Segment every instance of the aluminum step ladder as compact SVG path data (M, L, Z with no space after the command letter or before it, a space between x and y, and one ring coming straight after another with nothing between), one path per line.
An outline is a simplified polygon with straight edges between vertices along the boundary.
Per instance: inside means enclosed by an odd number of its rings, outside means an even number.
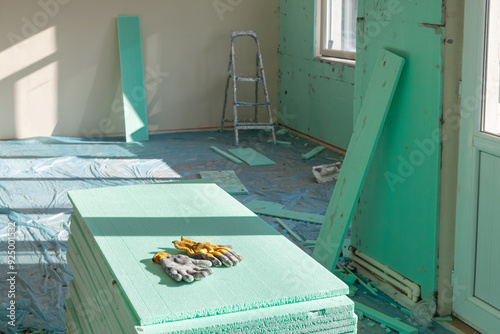
M233 84L233 104L234 118L235 140L236 145L239 145L239 138L238 131L241 129L271 129L273 142L276 144L276 139L274 126L272 118L269 98L259 41L255 32L250 31L232 31L231 36L231 48L227 79L224 104L220 130L223 131L225 123L234 121L226 119L226 108L227 104L230 78L232 78ZM235 57L235 38L244 36L249 36L254 39L257 48L256 59L256 70L255 75L247 76L237 75ZM255 82L255 102L242 102L237 99L237 82ZM254 119L250 120L239 120L238 115L238 107L254 107ZM269 123L258 123L258 107L266 107L269 119ZM262 82L265 98L265 102L259 102L259 98L258 94L259 88L259 82Z

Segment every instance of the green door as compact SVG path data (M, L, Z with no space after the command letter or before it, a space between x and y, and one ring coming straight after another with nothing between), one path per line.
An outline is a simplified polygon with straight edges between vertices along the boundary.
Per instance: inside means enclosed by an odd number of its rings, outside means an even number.
M483 333L498 333L500 329L500 150L500 101L499 86L500 2L496 0L466 0L465 19L462 98L462 106L460 126L460 143L455 254L453 306L454 312L457 316Z

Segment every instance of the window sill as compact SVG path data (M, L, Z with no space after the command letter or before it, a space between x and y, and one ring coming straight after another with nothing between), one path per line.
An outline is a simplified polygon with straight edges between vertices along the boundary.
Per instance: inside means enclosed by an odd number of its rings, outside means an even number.
M316 61L332 63L336 63L345 65L355 67L355 60L349 59L332 57L324 56L318 56L314 58Z

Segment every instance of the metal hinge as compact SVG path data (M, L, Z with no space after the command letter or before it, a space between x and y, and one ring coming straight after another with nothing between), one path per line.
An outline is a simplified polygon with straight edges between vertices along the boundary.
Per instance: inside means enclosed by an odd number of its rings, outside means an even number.
M463 84L462 86L462 81L459 81L458 89L460 90L458 92L459 94L460 99L462 96L462 88Z

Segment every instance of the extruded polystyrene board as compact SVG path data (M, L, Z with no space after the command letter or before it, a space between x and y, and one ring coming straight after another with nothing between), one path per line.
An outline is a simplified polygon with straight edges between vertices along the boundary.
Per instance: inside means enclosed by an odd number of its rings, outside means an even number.
M144 326L137 332L152 333L162 333L186 330L192 330L199 328L202 334L210 328L220 327L225 324L233 328L239 327L245 324L255 329L264 322L265 318L277 321L281 321L281 326L290 325L295 322L298 325L310 318L312 314L318 313L317 317L324 313L326 314L322 322L326 322L337 321L338 323L330 325L331 327L344 325L349 323L349 318L352 322L354 308L353 307L354 303L344 296L334 298L274 307L261 309L202 318L192 319L160 325ZM71 250L67 261L73 261L76 266L81 267L86 266L87 268L92 261L95 267L95 260L90 259L88 246L78 246L81 236L74 236L80 233L78 220L73 217L72 222L72 226L74 231L70 237L70 250L76 246L76 250L82 253L82 259L85 259L85 264L73 259ZM92 277L93 282L99 283L98 290L108 296L108 289L103 282L101 272ZM109 313L116 313L118 300L115 297L110 304L113 308ZM132 328L131 326L124 331L129 333ZM91 280L87 276L85 280ZM266 329L269 329L269 322Z
M112 301L113 303L113 296L109 289L102 289L97 283L97 277L92 269L83 260L83 256L82 251L78 248L71 234L68 244L70 246L67 254L68 262L80 289L79 290L80 296L85 296L87 300L93 302L90 304L92 307L94 312L99 312L102 316L103 323L107 326L109 330L113 329L116 330L121 329L121 322L117 320L113 313L110 312L109 306ZM99 316L95 318L99 321Z
M214 332L214 329L218 329L220 333L237 332L245 328L253 333L263 330L267 333L271 332L275 333L285 329L287 333L293 333L295 328L301 328L300 332L304 333L316 331L312 330L313 325L324 326L330 329L356 325L357 318L354 313L353 302L344 296L315 301L311 301L267 308L227 314L210 317L199 318L164 324L139 327L137 333L153 334L154 333L181 333L188 330L195 332L204 333L204 331Z
M235 149L229 149L228 151L246 163L251 166L256 166L275 165L276 163L263 155L254 150L250 148L237 148Z
M115 187L107 190L107 196L96 196L96 189L74 192L70 195L80 222L85 223L84 232L95 252L100 251L113 277L126 294L132 308L137 314L140 325L145 325L245 310L343 295L348 293L348 287L266 223L257 217L198 217L166 218L162 213L176 211L171 206L177 204L165 200L162 210L145 210L151 208L150 201L169 191L162 185L149 188L148 196L137 197L137 193L128 191L130 187ZM207 241L219 244L230 244L245 258L237 267L216 269L216 274L191 284L175 282L165 274L159 265L150 260L159 249L176 254L171 242L183 236L198 241ZM183 195L172 185L177 196L191 198L198 194L199 187L208 185L186 184L182 189ZM225 207L234 203L232 197L218 188L220 192L218 197L211 197L206 201ZM205 300L202 306L198 300Z
M96 331L97 326L102 333L109 332L113 332L118 330L118 327L115 327L115 330L112 330L113 327L109 327L110 323L104 318L109 315L105 312L102 312L101 308L102 306L102 302L98 302L93 295L92 296L86 286L88 282L84 282L80 273L81 268L76 267L77 260L74 260L75 255L71 255L71 251L67 252L68 258L68 262L72 262L69 267L74 275L75 288L78 285L77 292L80 297L82 307L85 314L89 315L89 322L92 322L93 330ZM71 296L73 298L77 297Z
M347 231L352 219L357 202L380 136L404 63L404 59L384 49L380 54L370 80L367 92L343 164L340 174L326 213L324 222L321 229L313 255L316 260L330 270L334 270Z
M241 182L233 170L228 170L224 171L200 171L200 175L202 179L208 179L214 182L224 190L230 194L235 195L245 195L249 193L247 189Z
M82 301L81 301L73 280L69 281L69 289L71 298L76 311L76 314L82 327L83 332L86 334L88 333L91 334L98 332L97 327L94 329L88 319L88 315L85 311L82 305L83 305Z
M82 331L81 325L75 311L73 303L71 299L66 299L65 302L66 309L65 316L66 322L72 333L79 334L83 334L83 329Z
M300 221L304 221L314 223L322 224L325 216L321 215L307 213L283 209L283 205L278 203L263 201L255 200L244 205L255 213L276 217Z
M87 241L82 233L78 220L73 215L71 224L72 228L72 240L74 242L71 246L76 246L77 250L81 255L86 267L93 273L92 280L97 284L97 288L108 296L112 295L112 305L114 313L124 329L131 329L138 324L138 321L126 303L126 298L123 294L119 286L113 284L113 279L108 271L106 266L98 253L91 250Z
M135 16L124 16L117 18L120 55L120 60L122 80L125 127L126 137L126 142L135 141L146 141L149 139L148 135L147 118L145 88L143 70L143 65L141 41L140 32L139 17Z
M193 184L189 183L173 183L125 186L72 191L68 192L70 199L81 193L87 197L92 196L106 203L105 209L107 216L128 218L143 217L146 211L150 217L181 217L185 218L204 217L257 217L254 213L248 209L218 186L212 183ZM136 210L137 205L142 209L140 211Z

